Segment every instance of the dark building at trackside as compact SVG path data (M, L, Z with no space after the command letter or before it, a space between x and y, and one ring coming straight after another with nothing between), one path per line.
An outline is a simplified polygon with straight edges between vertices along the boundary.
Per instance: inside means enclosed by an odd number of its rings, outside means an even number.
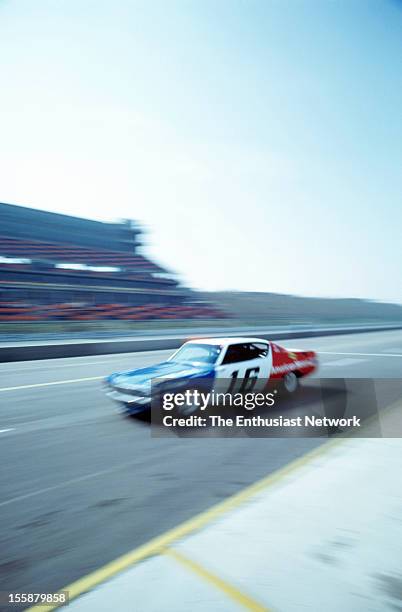
M34 306L58 305L60 316L73 305L77 308L81 305L81 319L92 315L119 318L123 317L139 318L156 309L158 314L173 318L184 308L181 314L185 318L189 303L193 308L203 308L194 297L194 293L180 285L176 277L141 253L141 229L136 222L128 220L112 223L96 221L8 204L0 203L0 310L6 314L20 312L14 309L20 304L22 310Z

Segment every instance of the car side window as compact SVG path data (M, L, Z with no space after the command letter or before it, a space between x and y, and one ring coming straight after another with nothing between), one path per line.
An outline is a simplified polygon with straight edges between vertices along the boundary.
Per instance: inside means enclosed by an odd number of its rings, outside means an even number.
M264 343L254 343L250 345L251 349L254 354L255 355L251 358L262 358L267 356L269 352L269 345Z
M239 361L238 357L239 353L238 348L239 345L234 344L236 345L232 345L228 346L226 353L222 362L224 364L228 364L235 363Z
M268 355L269 346L265 344L261 343L247 343L241 344L234 344L229 346L226 353L222 363L227 364L242 362L264 357Z

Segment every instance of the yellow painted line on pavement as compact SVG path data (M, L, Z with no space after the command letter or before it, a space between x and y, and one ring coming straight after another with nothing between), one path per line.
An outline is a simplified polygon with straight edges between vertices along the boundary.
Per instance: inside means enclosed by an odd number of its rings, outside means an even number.
M172 558L181 565L221 591L231 599L244 608L253 612L270 612L270 609L262 605L238 589L238 588L227 582L198 563L188 557L183 555L176 550L170 549L165 549L164 554Z
M96 376L94 377L90 377L60 381L33 384L9 387L0 388L0 392L12 391L24 389L28 389L42 387L67 384L72 384L82 382L98 380L105 378L105 376Z
M346 438L336 438L324 443L318 447L230 497L207 510L154 538L142 545L110 562L102 567L64 587L59 591L68 592L70 601L112 578L119 573L152 556L161 554L175 542L203 528L210 523L248 500L265 489L278 483L313 460L329 451L333 447L343 442ZM62 606L60 604L43 606L39 604L28 609L37 612L48 612Z

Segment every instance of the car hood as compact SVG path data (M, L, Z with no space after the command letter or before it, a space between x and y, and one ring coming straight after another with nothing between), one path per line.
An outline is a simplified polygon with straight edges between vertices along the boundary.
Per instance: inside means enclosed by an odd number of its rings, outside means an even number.
M180 363L172 361L165 361L152 366L114 374L108 377L107 382L120 387L129 389L148 390L150 391L151 381L156 378L170 379L187 378L198 376L205 376L209 374L213 371L213 367L206 364L202 364Z

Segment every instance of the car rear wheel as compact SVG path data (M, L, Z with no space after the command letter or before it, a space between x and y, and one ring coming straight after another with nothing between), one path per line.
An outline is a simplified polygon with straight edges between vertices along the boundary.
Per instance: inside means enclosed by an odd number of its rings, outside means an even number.
M295 393L297 390L299 386L299 380L297 376L294 372L289 372L284 376L283 381L283 387L286 392L290 394Z

